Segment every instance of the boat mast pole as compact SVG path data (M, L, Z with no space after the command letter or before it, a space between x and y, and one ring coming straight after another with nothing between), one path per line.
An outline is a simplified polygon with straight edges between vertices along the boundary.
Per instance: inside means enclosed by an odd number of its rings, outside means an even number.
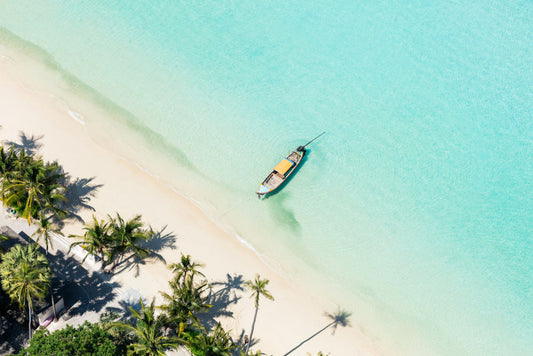
M300 150L304 150L307 145L308 145L320 137L327 132L325 132L325 131L323 132L319 135L307 143L303 146L298 147L299 152Z

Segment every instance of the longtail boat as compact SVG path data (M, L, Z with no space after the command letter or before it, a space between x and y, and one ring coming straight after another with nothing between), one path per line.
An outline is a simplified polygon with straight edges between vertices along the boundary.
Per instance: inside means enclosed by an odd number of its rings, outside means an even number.
M280 162L273 169L262 182L257 192L258 198L260 198L265 195L272 192L280 187L296 169L303 159L307 151L305 147L325 133L325 131L303 146L300 146L295 150L290 153Z

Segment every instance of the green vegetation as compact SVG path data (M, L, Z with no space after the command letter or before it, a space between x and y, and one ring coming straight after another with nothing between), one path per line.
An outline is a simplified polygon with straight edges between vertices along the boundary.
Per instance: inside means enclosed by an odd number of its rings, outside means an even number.
M7 241L11 238L10 237L6 235L0 234L0 244L3 241ZM0 258L1 256L5 251L5 248L4 247L0 245Z
M29 331L29 337L31 340L31 330L33 303L34 299L42 300L46 295L50 285L51 273L46 257L37 251L37 244L30 244L24 246L17 244L2 256L2 261L0 264L0 275L2 287L12 300L17 302L21 308L28 307Z
M233 342L228 332L223 329L219 322L210 332L204 327L198 324L195 325L198 331L194 337L190 338L189 347L194 356L230 356L235 348L236 346Z
M61 182L64 178L57 163L46 163L38 156L26 153L24 149L17 150L14 144L7 151L4 147L0 147L0 197L3 201L3 205L8 207L21 217L26 219L29 224L38 219L38 228L33 235L37 243L42 236L46 246L46 256L51 245L51 233L61 234L59 227L54 221L64 218L67 213L60 206L66 199L64 195L65 189ZM51 295L55 317L55 306L53 295ZM29 316L31 324L31 311Z
M66 356L89 355L105 356L124 355L124 350L122 350L115 344L115 340L112 335L97 324L91 324L86 322L77 328L68 325L63 329L51 333L46 329L41 329L36 332L28 347L22 351L19 355L38 356Z
M137 215L133 219L126 221L117 213L115 218L108 215L108 219L110 228L110 234L112 243L111 250L111 260L114 260L112 269L115 268L119 261L121 261L128 252L131 252L138 257L142 259L147 257L149 255L149 251L141 246L143 242L149 240L154 236L154 232L149 228L145 228L141 220L141 215Z
M208 284L202 273L196 269L202 265L192 262L189 255L185 256L182 253L180 263L170 265L169 268L175 272L174 278L169 283L171 290L171 294L161 292L167 303L159 308L164 311L167 325L176 330L184 330L185 326L193 324L198 314L206 311L212 306L208 304L208 298L207 294ZM201 280L197 282L194 276L202 276Z
M113 328L122 329L130 333L134 341L128 347L129 353L137 355L164 356L166 350L175 349L179 346L185 344L185 341L178 336L174 336L164 335L164 325L161 317L156 317L154 313L155 309L154 300L149 306L145 306L141 298L140 300L141 312L138 311L131 307L129 309L135 319L135 324L120 322L116 322L109 324Z
M65 187L59 183L64 176L59 172L59 167L57 163L45 163L41 158L34 155L29 155L25 153L24 149L17 150L12 146L7 152L4 147L0 147L0 164L1 184L0 195L4 205L14 209L18 215L24 218L30 223L39 217L50 213L59 216L65 216L66 212L60 208L60 204L66 200L64 193Z
M72 243L71 243L69 251L75 246L80 245L90 254L99 256L101 258L103 266L104 267L111 255L111 249L113 245L111 236L109 232L109 223L105 222L104 220L98 221L93 214L93 220L91 224L86 224L83 229L85 230L84 235L70 235L69 237L81 238L82 240ZM87 254L82 262L89 256Z
M143 243L151 239L154 235L153 231L149 228L145 228L140 215L135 216L132 220L126 221L117 213L115 217L108 215L107 221L102 220L98 221L94 215L91 224L86 224L84 228L85 232L83 235L70 235L69 237L81 238L82 240L72 243L70 248L80 244L89 254L96 255L102 259L103 268L112 261L111 270L114 270L119 262L123 261L125 255L132 254L141 259L148 257L151 251L141 246Z
M37 225L37 229L32 235L35 239L35 241L37 244L42 237L44 241L45 245L46 256L48 253L49 247L53 247L52 242L52 234L55 234L63 236L63 234L57 223L54 222L54 214L47 217L41 215Z
M261 279L259 275L256 275L255 280L252 280L245 282L245 285L251 292L250 298L254 298L255 311L250 334L249 341L246 348L246 353L248 353L251 344L253 340L252 339L256 320L259 307L259 300L261 296L262 296L270 300L274 300L273 296L270 293L266 288L269 282L269 279Z
M182 252L180 262L172 264L168 267L175 273L174 279L174 283L179 284L189 279L193 279L195 276L199 275L205 277L203 273L198 270L199 267L203 267L203 265L192 261L190 255L185 256Z
M46 217L41 216L39 221L37 230L32 234L32 237L35 237L35 241L37 244L42 236L44 240L46 248L45 250L47 259L48 257L49 246L53 247L52 244L52 233L59 235L63 235L58 225L53 222L53 214L52 216ZM53 309L54 319L55 320L57 319L57 315L56 310L53 290L52 289L50 295Z

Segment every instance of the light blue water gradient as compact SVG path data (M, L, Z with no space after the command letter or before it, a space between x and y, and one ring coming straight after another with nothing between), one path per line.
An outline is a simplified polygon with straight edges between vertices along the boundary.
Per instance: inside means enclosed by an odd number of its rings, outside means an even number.
M281 246L306 262L308 274L319 273L342 287L344 296L338 300L355 308L366 306L370 311L354 311L354 318L362 317L371 333L403 354L470 355L524 355L533 352L533 90L533 4L528 1L347 1L121 1L20 0L1 2L0 25L47 51L66 70L136 116L137 124L151 128L186 155L196 170L228 193L238 205L196 192L195 198L207 200L249 241L260 250L275 253L268 245ZM307 161L292 182L280 193L260 203L249 199L263 177L281 156L324 130L328 134L312 145ZM250 225L263 226L266 232L277 227L283 234L256 235Z

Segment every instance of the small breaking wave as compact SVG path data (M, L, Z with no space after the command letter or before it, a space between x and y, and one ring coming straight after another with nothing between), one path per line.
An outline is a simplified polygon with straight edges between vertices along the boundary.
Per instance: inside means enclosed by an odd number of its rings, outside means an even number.
M68 112L67 110L69 116L73 118L73 119L85 127L86 123L83 119L83 115L75 111L69 109Z

